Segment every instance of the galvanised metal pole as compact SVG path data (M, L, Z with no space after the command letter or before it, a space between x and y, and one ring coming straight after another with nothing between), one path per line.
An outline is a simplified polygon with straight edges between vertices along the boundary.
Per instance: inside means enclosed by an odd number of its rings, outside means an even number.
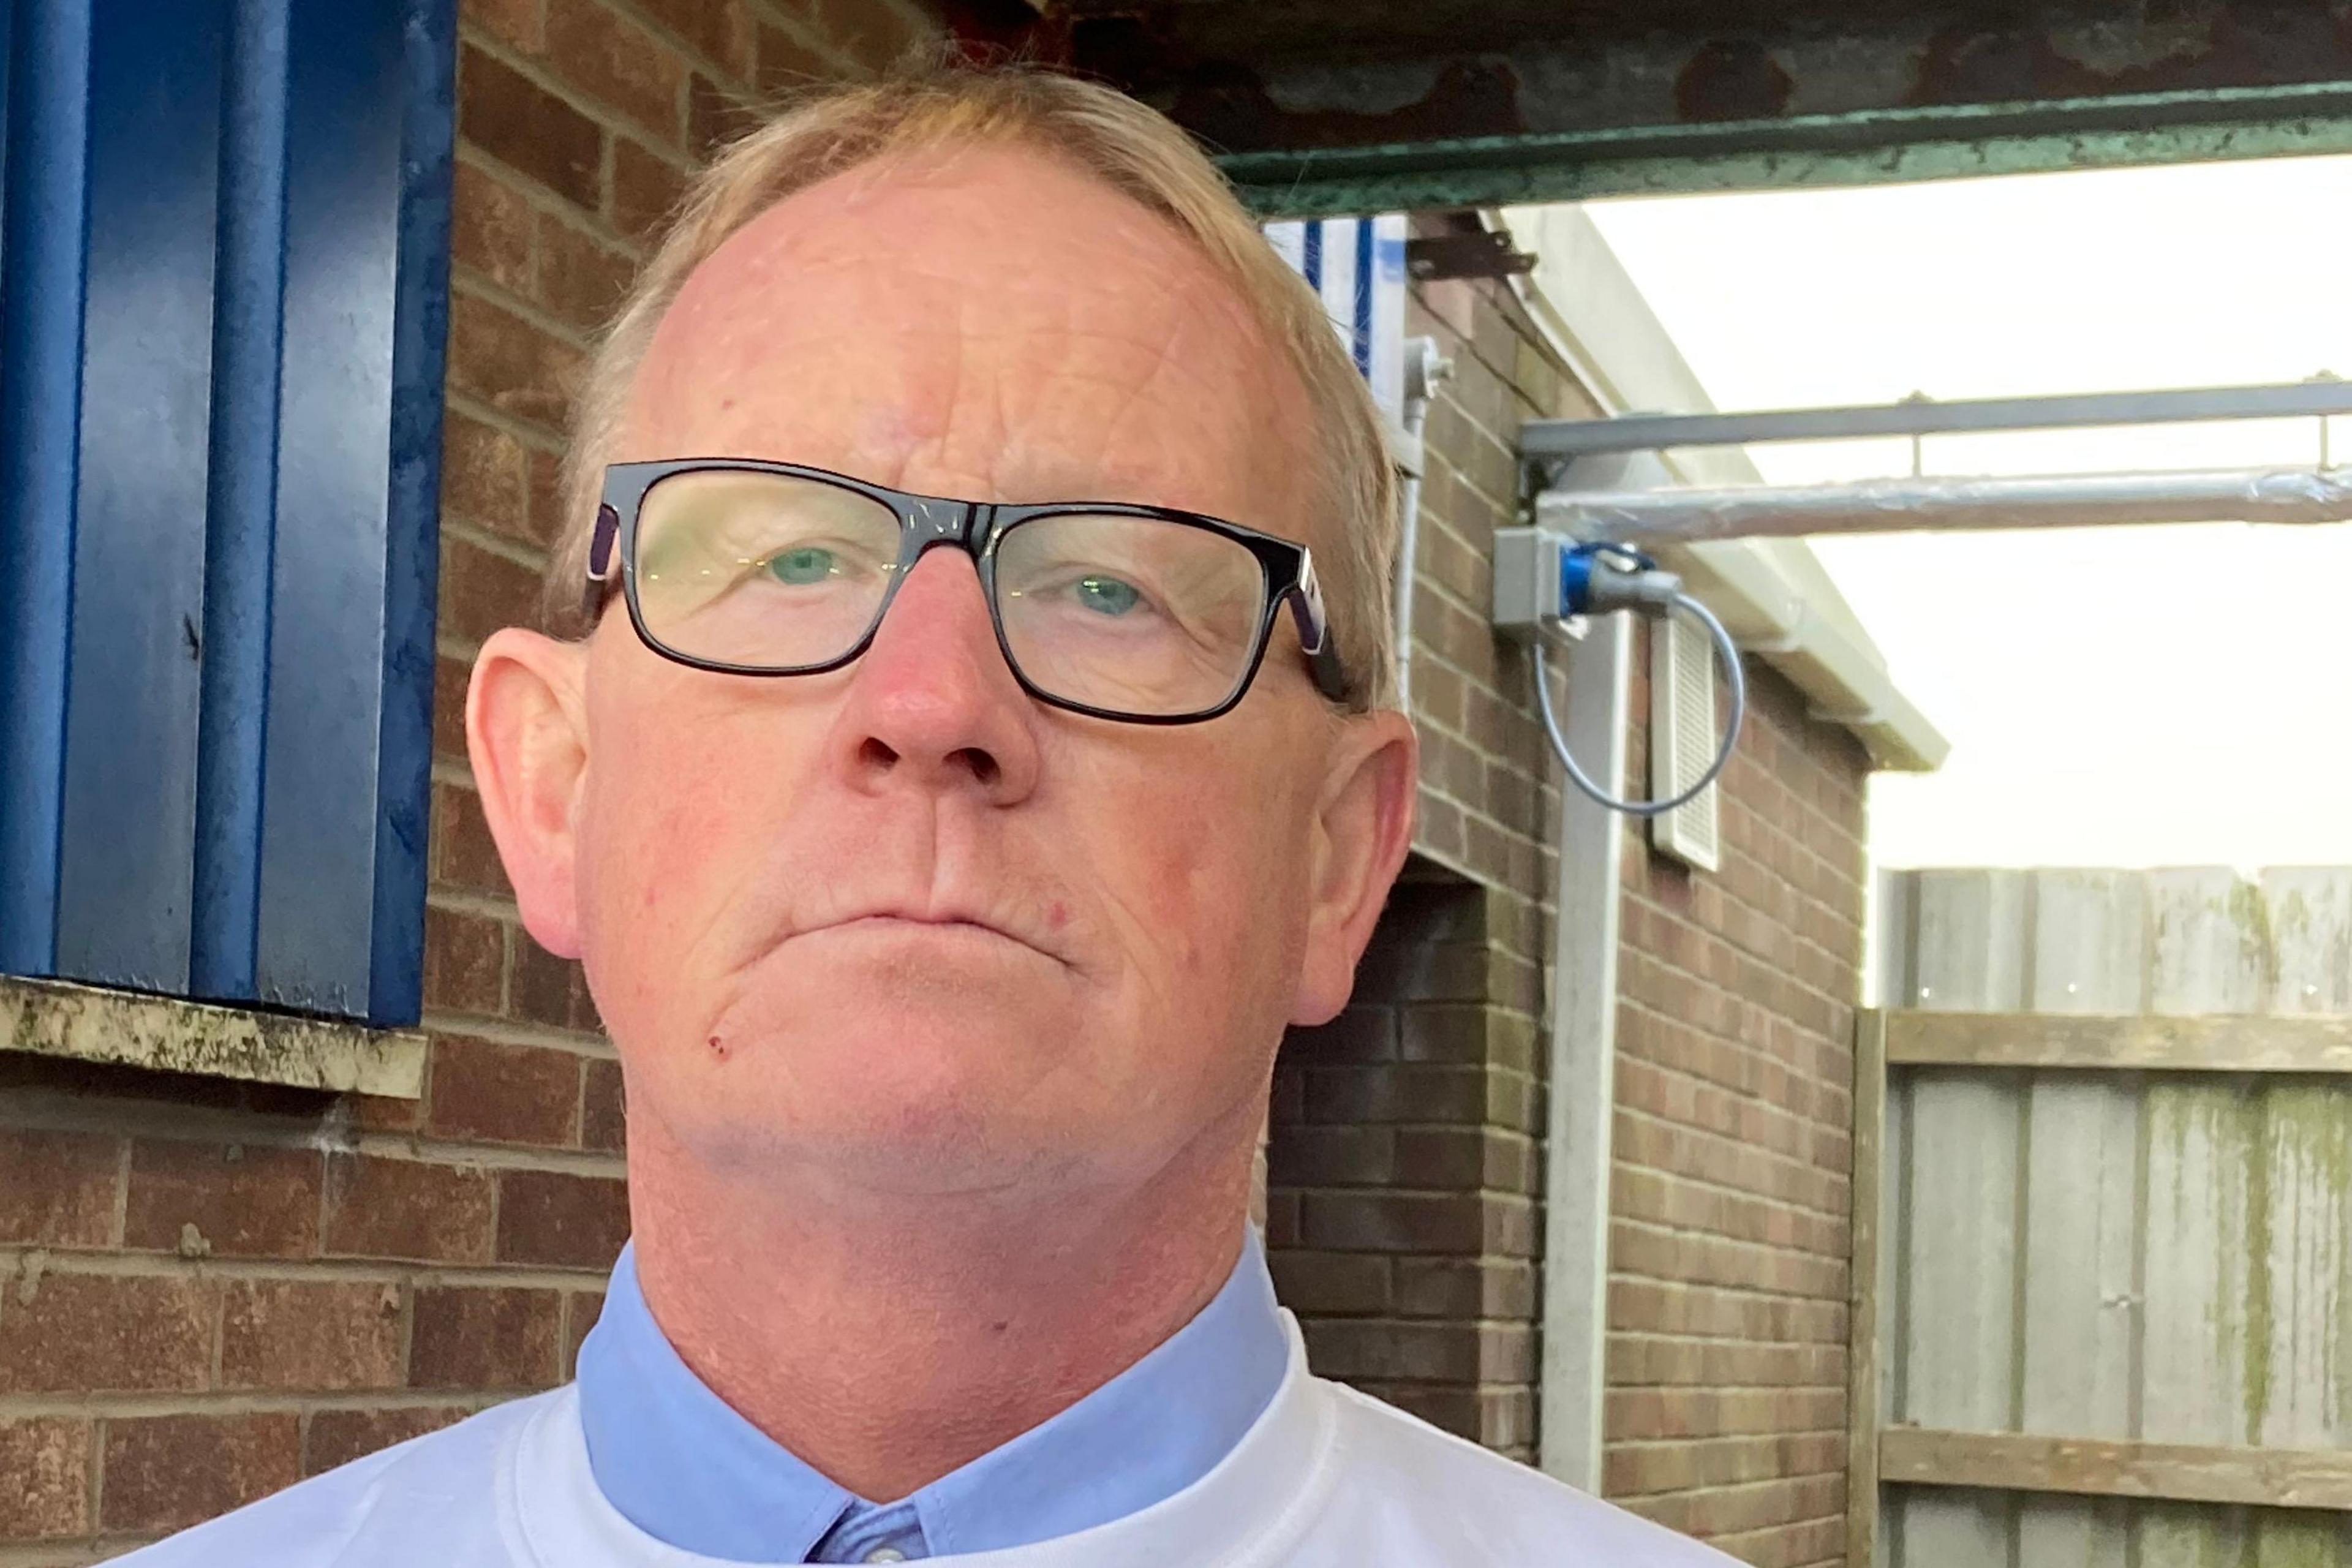
M1968 531L2184 523L2323 524L2352 521L2352 467L2328 469L2237 470L2033 478L1874 479L1829 485L1620 492L1545 491L1537 498L1537 526L1584 542L1607 541L1640 544L1914 531Z
M2316 380L2286 384L1946 402L1921 400L1879 405L1694 415L1630 415L1601 419L1530 421L1521 426L1520 453L1529 460L1559 460L1601 453L1791 441L1937 435L1967 432L2100 426L2352 415L2352 381Z

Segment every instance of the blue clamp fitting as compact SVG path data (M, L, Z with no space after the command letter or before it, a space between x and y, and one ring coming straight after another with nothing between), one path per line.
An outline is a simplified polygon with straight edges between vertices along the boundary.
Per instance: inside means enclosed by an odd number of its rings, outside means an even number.
M1641 605L1654 605L1653 613L1665 613L1664 595L1680 591L1680 580L1660 571L1654 559L1625 544L1605 542L1586 542L1561 550L1559 567L1559 615L1564 617Z

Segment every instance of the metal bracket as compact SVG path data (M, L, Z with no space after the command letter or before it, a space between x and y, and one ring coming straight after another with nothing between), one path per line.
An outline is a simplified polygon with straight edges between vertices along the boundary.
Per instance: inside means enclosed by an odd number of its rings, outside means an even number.
M1476 230L1408 239L1405 252L1407 271L1412 279L1424 282L1455 279L1501 279L1532 272L1538 260L1535 254L1514 249L1507 231Z

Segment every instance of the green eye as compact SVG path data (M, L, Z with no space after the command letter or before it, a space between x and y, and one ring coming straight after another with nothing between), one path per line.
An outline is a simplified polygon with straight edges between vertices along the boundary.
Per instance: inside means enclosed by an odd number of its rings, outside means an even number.
M791 585L807 585L824 581L838 570L836 559L833 551L814 546L804 546L781 552L768 562L768 571L780 581Z
M1135 586L1116 578L1099 575L1090 575L1077 579L1074 585L1076 595L1083 606L1100 614L1115 616L1124 616L1133 609L1141 598Z

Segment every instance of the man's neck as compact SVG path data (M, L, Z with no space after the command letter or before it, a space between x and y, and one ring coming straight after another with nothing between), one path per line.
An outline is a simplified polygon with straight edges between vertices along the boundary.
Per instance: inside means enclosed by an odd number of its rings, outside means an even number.
M1060 1193L1051 1206L1003 1197L822 1203L765 1186L753 1194L699 1168L653 1128L631 1128L632 1202L639 1279L656 1322L688 1366L728 1404L802 1459L852 1492L877 1502L902 1498L1050 1418L1142 1358L1196 1315L1229 1278L1238 1255L1248 1197L1251 1144L1197 1148L1146 1188L1114 1194Z

